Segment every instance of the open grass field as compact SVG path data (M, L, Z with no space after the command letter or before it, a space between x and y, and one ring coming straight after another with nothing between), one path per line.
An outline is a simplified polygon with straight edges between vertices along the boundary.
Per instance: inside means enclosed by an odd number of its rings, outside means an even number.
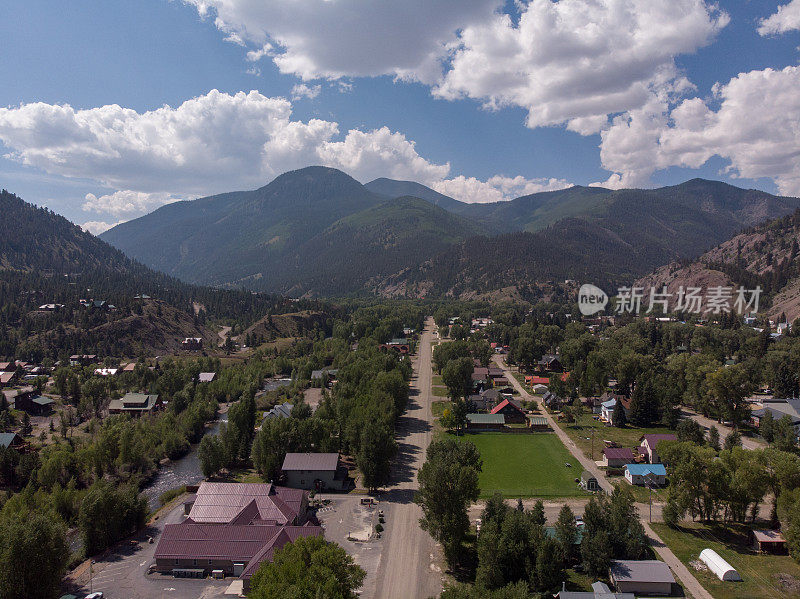
M495 432L465 433L455 438L475 443L483 459L483 469L480 476L481 497L488 497L497 492L509 498L522 497L562 497L587 495L574 481L581 476L581 466L569 453L554 433L519 434ZM572 464L567 468L566 463Z
M558 424L583 452L586 457L595 460L602 460L602 449L604 445L604 440L615 442L621 447L633 448L639 445L640 438L646 434L674 433L674 431L664 427L641 428L629 425L623 428L608 426L602 422L594 420L592 414L583 413L576 423L559 422ZM592 456L592 431L594 427L594 452Z
M432 394L437 397L447 397L448 393L448 391L447 387L441 386L432 386Z
M758 555L750 549L748 534L749 528L744 525L732 525L689 523L678 529L672 529L661 523L653 523L653 528L672 551L688 568L715 599L753 599L757 598L786 599L800 597L800 565L788 556ZM699 559L699 553L706 548L713 549L734 567L744 580L740 582L722 582L708 570L698 570L691 564Z

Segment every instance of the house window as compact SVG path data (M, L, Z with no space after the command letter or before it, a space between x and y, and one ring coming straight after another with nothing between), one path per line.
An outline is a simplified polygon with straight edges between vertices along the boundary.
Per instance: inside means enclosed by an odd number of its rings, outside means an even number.
M179 559L178 559L173 560L175 561L175 565L179 565Z
M193 559L193 565L196 566L197 566L197 559Z
M210 560L209 558L208 563L209 566L213 564L213 560L211 558Z

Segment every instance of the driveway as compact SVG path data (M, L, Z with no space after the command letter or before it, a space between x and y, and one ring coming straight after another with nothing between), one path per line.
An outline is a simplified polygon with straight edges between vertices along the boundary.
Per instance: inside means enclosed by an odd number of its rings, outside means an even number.
M706 417L686 407L681 407L681 416L690 418L702 426L705 431L709 430L711 426L715 426L719 432L721 442L723 442L726 436L732 432L732 428L724 425L712 419ZM762 449L768 446L763 440L742 436L742 446L747 450Z
M393 469L393 484L381 499L386 516L384 548L380 560L375 591L372 596L378 599L399 599L436 597L442 590L439 549L428 533L422 530L419 524L422 513L421 508L412 501L418 486L416 475L425 458L425 452L430 442L432 430L431 397L431 338L434 325L433 320L429 318L419 344L419 350L413 364L414 372L411 384L411 394L408 408L397 424L397 438L399 449Z

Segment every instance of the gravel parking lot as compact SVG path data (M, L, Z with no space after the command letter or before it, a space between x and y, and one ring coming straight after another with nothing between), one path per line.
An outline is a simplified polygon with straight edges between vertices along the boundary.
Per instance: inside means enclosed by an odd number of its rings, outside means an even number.
M361 499L365 496L353 495L326 495L317 497L329 499L331 503L317 511L317 517L324 528L324 535L327 540L335 542L344 548L367 573L361 592L362 597L373 597L375 593L376 575L384 545L383 538L377 539L373 533L371 540L363 542L350 540L350 536L354 534L358 536L374 530L374 526L378 523L377 510L386 510L388 506L379 503L372 507L361 505ZM385 515L387 519L391 516L388 510Z
M224 581L210 580L176 579L171 576L148 574L149 565L154 561L154 554L158 538L166 523L180 523L184 518L182 502L163 516L151 526L130 539L137 542L126 541L96 559L90 573L87 567L73 581L71 592L82 598L91 591L103 591L105 599L202 599L224 596L225 591L234 579ZM153 537L154 543L148 543L148 537Z

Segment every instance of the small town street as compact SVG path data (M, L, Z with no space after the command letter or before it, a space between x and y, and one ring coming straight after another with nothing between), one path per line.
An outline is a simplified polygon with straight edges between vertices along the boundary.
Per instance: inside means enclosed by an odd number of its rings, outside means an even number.
M413 363L414 371L408 408L397 424L397 438L399 449L393 472L393 484L381 497L381 504L386 514L385 545L380 560L374 597L378 599L399 599L436 597L441 592L442 582L439 554L439 549L428 533L422 530L419 523L423 510L413 502L414 493L418 489L417 472L425 460L425 452L432 438L431 388L432 368L431 364L433 320L429 318L420 339L417 353Z

